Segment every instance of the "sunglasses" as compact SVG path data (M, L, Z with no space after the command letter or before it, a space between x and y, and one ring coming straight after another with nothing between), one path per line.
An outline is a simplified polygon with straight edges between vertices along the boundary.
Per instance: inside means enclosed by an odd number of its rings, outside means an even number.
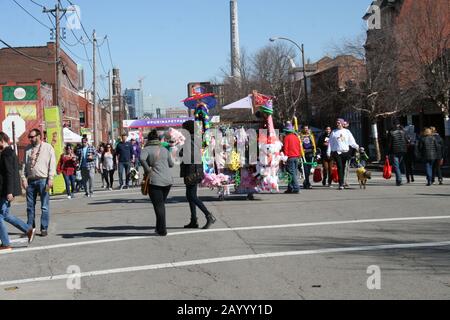
M31 135L27 137L30 139L32 139L37 137L37 135L31 136Z

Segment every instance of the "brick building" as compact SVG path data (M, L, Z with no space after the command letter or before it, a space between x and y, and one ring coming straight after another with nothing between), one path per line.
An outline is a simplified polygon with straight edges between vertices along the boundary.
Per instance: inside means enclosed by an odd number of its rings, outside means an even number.
M312 115L314 120L313 125L322 128L326 126L333 126L336 118L343 116L351 122L352 130L358 141L363 140L362 128L363 126L363 120L359 112L349 110L346 95L347 90L352 87L361 86L366 79L365 61L350 55L342 55L332 58L327 56L314 63L308 65L308 70L316 70L308 75L308 79L310 84L310 106Z
M24 54L35 58L40 61L33 60L26 57L9 48L0 48L0 84L4 84L13 82L22 83L39 83L51 88L51 105L56 105L56 96L55 85L56 81L55 44L49 41L46 46L28 47L18 47L14 49ZM75 61L61 49L60 92L60 104L64 126L79 134L83 128L93 128L93 110L91 94L79 90L80 86L79 72ZM101 136L105 136L107 126L103 127L103 121L98 121L99 125L99 131L103 130ZM102 119L102 110L98 110L98 119Z

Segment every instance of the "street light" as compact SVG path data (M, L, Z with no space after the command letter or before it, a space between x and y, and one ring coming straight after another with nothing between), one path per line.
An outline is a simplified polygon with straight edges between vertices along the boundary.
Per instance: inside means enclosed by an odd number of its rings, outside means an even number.
M278 40L283 40L288 41L295 45L300 51L302 55L303 73L305 91L306 111L306 119L308 123L309 123L311 119L310 112L308 94L308 89L307 80L306 69L305 60L304 47L303 43L301 46L294 41L288 38L282 37L272 37L269 39L272 43Z

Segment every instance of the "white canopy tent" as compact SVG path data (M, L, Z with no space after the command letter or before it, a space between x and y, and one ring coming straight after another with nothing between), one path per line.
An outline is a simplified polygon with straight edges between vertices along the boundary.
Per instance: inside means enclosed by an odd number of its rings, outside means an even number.
M63 128L63 131L64 143L81 143L82 139L82 136L79 135L67 128Z

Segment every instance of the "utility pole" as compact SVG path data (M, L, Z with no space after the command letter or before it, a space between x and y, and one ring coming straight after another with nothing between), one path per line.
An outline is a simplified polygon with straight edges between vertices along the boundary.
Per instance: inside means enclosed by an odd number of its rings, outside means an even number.
M312 116L311 111L309 104L308 90L307 77L306 70L305 57L304 44L301 45L302 56L303 72L305 91L305 106L306 110L305 115L306 116L308 125L310 125L310 121L312 120Z
M96 48L97 44L96 33L94 29L93 34L93 85L93 134L94 144L96 148L98 146L97 127L97 117L96 110L97 112L97 107L96 100L97 102L96 95Z
M114 123L113 116L114 118L113 101L113 73L111 69L109 72L109 94L110 112L110 116L111 136L111 142L113 145L115 140L114 135Z
M61 111L60 98L60 86L61 82L60 77L60 38L60 29L61 11L64 15L69 10L61 7L61 0L58 0L56 5L54 9L49 9L43 8L43 13L51 13L55 18L56 22L55 24L56 28L55 32L56 36L55 47L55 70L56 74L55 81L55 101L56 106L60 107Z

